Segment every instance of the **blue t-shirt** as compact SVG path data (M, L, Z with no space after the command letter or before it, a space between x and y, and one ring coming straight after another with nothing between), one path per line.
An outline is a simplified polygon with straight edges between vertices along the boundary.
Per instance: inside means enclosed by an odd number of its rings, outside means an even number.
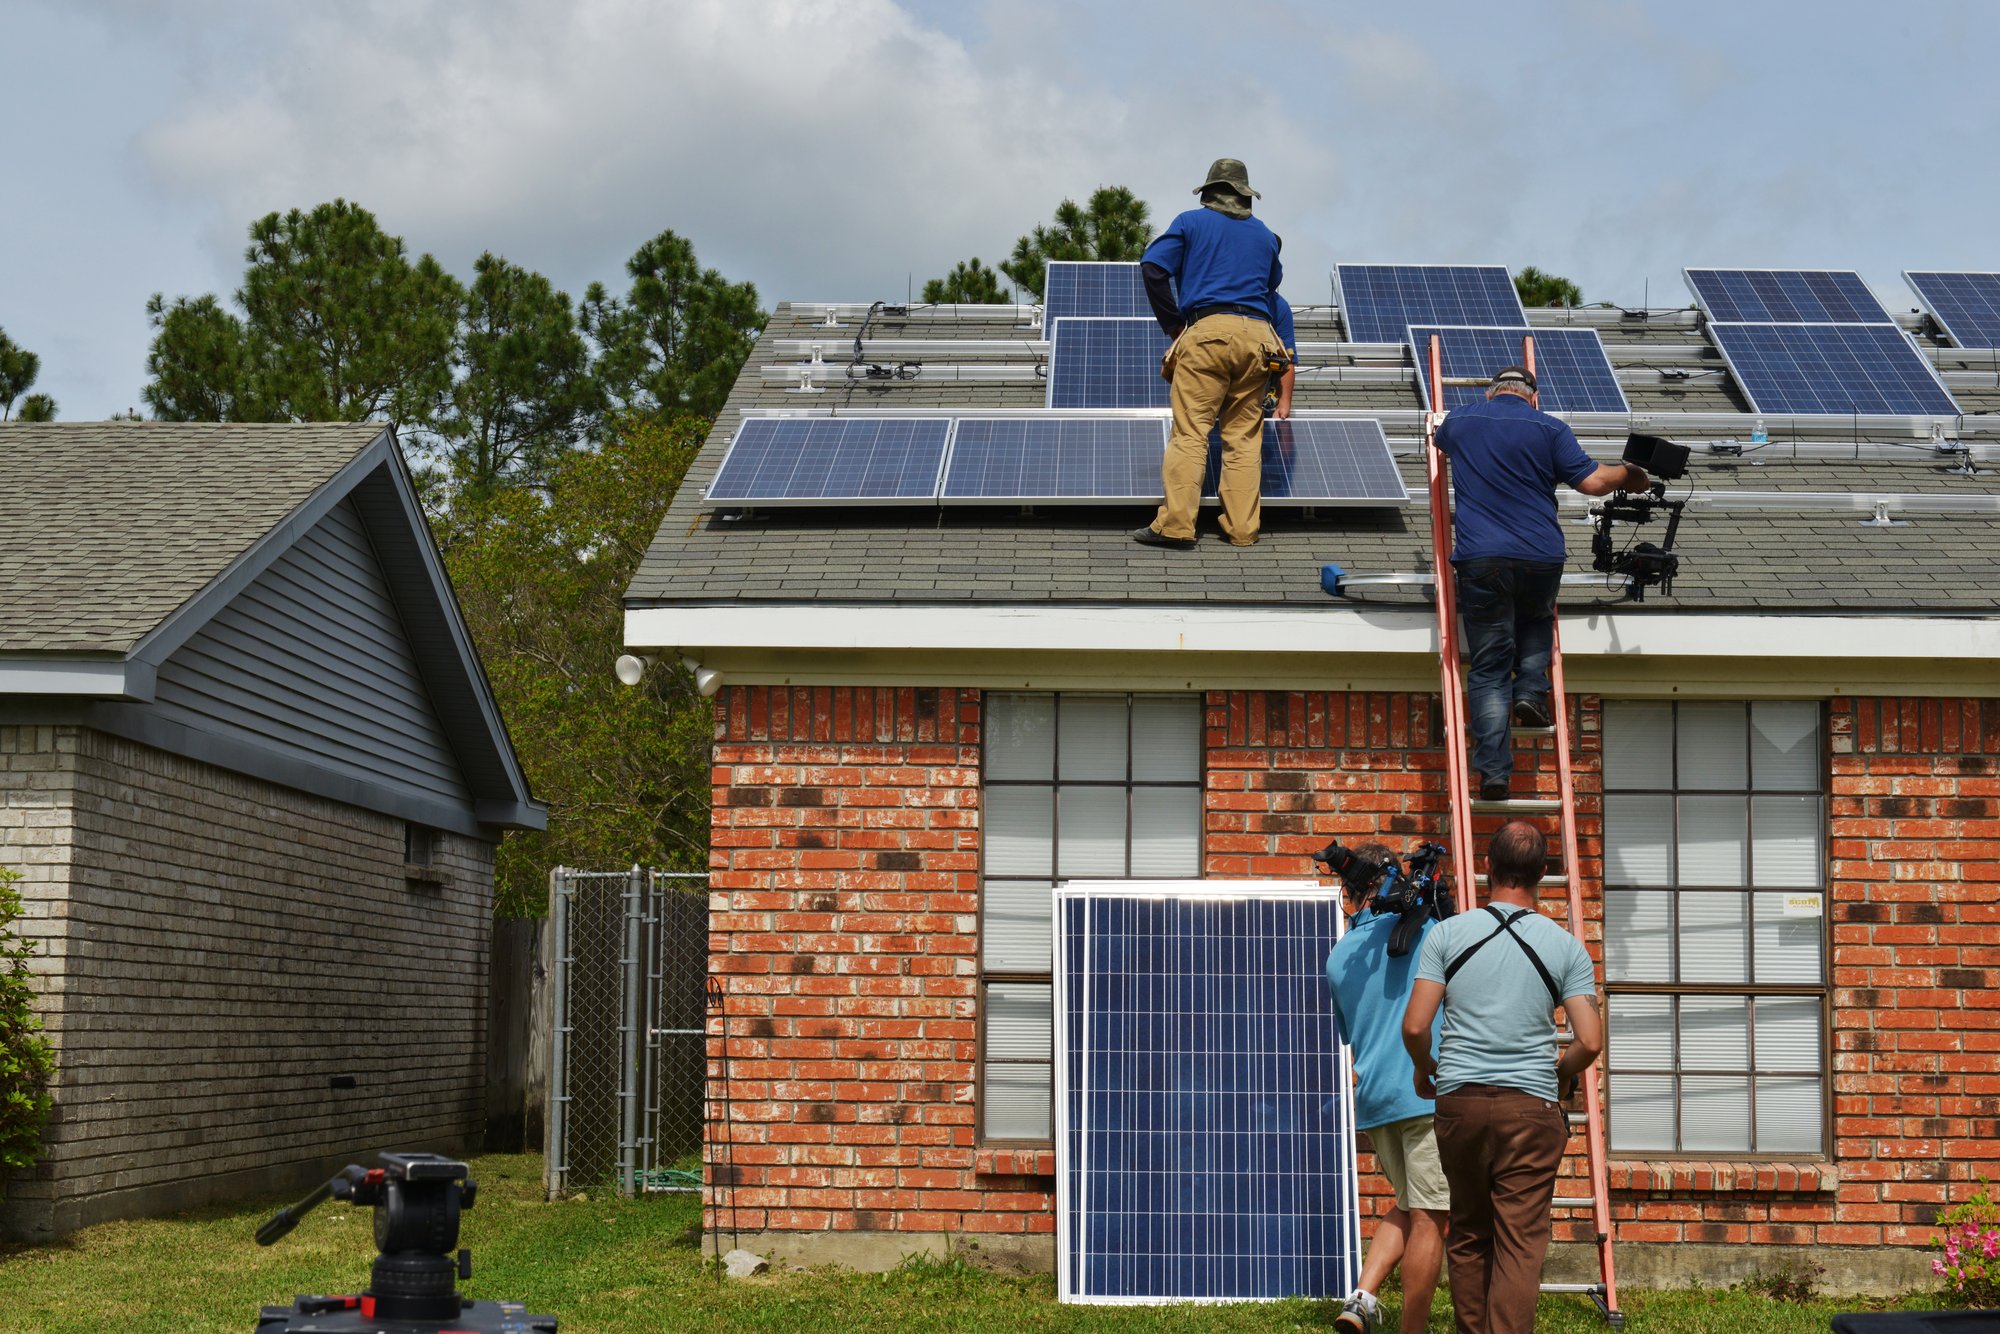
M1274 308L1273 328L1283 345L1292 355L1295 362L1297 356L1295 322L1292 310L1287 300L1280 294L1272 292L1272 301Z
M1443 1034L1438 1049L1437 1091L1442 1094L1473 1082L1518 1090L1553 1101L1557 1098L1557 1042L1549 990L1519 946L1504 933L1479 948L1447 984L1443 975L1449 962L1501 927L1490 911L1479 910L1449 918L1427 934L1417 952L1416 978L1445 985ZM1585 947L1560 926L1537 912L1501 905L1525 943L1535 951L1564 998L1595 995L1594 969Z
M1176 278L1179 304L1183 312L1220 304L1245 305L1269 312L1271 295L1278 289L1282 275L1278 238L1256 217L1236 219L1204 206L1182 212L1146 249L1141 261L1154 264Z
M1402 1043L1401 1028L1420 951L1419 947L1398 958L1388 954L1389 938L1400 917L1365 908L1329 954L1326 967L1335 1014L1344 1041L1352 1047L1356 1074L1355 1111L1357 1128L1368 1129L1433 1112L1433 1105L1414 1093L1414 1065ZM1433 1023L1433 1055L1437 1053L1439 1026ZM1424 925L1426 936L1440 924L1432 920Z
M1554 492L1557 480L1574 487L1597 468L1565 423L1536 409L1517 394L1497 394L1492 399L1454 408L1437 431L1437 444L1452 461L1455 532L1454 561L1501 558L1560 564L1567 558Z

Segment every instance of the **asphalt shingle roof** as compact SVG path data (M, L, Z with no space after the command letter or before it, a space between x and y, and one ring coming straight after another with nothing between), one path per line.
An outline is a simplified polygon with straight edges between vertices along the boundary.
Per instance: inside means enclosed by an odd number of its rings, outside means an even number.
M380 424L244 425L109 422L99 423L0 424L0 653L125 653L384 433Z
M1152 517L1149 508L768 510L738 515L713 515L698 502L746 408L819 409L1040 407L1042 384L943 379L871 380L847 386L838 376L858 323L827 331L815 315L781 304L766 328L626 595L629 606L738 602L1264 605L1331 604L1318 587L1319 568L1332 561L1352 572L1425 570L1429 563L1429 514L1421 504L1398 510L1331 509L1312 516L1267 507L1262 541L1251 549L1235 549L1210 535L1193 553L1166 553L1130 542L1129 530ZM1921 514L1902 527L1864 527L1859 513L1693 510L1680 527L1681 576L1671 598L1649 595L1645 610L1913 612L1991 616L2000 582L2000 517ZM1700 491L2000 494L1990 463L1973 477L1947 472L1918 444L1902 459L1829 457L1826 446L1794 456L1782 442L1739 460L1699 460L1690 479ZM1697 329L1668 320L1605 331L1605 341L1632 349L1618 365L1693 362L1691 379L1627 388L1635 412L1653 415L1654 429L1687 441L1701 435L1675 429L1672 413L1743 413L1748 407ZM1300 408L1415 410L1415 386L1312 367L1309 360L1294 403ZM920 309L906 319L876 323L870 339L1022 339L1034 336L1008 321L925 316ZM764 366L798 361L775 344L803 338L825 338L833 388L804 397L763 376ZM1300 309L1301 342L1340 340L1331 312ZM1994 387L1952 389L1970 413L2000 410L2000 375ZM1571 571L1589 570L1589 530L1568 526ZM1408 449L1399 458L1413 495L1422 497L1421 459ZM1005 359L1006 353L926 358L926 366ZM1570 586L1564 604L1581 606L1602 596L1587 586ZM1658 523L1638 535L1658 541Z

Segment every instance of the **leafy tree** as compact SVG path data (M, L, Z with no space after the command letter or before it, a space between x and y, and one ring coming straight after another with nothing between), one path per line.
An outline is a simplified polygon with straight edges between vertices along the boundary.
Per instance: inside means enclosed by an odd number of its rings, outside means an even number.
M142 397L160 421L236 421L265 419L265 414L246 399L251 371L247 333L241 320L224 308L214 295L175 298L170 306L158 292L146 304L147 317L156 334L147 358L148 383L142 388Z
M13 341L0 328L0 420L6 420L12 413L13 406L32 386L39 372L39 357Z
M1582 304L1582 294L1578 285L1567 278L1547 272L1531 265L1523 267L1513 278L1520 299L1525 307L1575 307Z
M1106 186L1094 191L1085 207L1065 198L1057 208L1051 226L1039 226L1017 240L1010 258L999 265L1000 271L1039 300L1045 294L1046 264L1052 260L1085 260L1138 261L1153 234L1147 205L1124 186Z
M547 832L515 832L499 847L496 864L496 911L502 916L533 916L545 910L547 869L559 864L605 867L642 863L672 869L705 869L712 709L677 662L657 662L637 689L616 682L611 665L623 648L622 596L709 426L700 417L628 414L614 419L600 450L565 453L549 469L546 493L513 487L466 495L453 509L446 541L446 565L533 791L551 807Z
M0 1168L32 1167L41 1154L41 1133L52 1107L49 1088L54 1076L54 1055L34 1009L34 993L27 964L35 942L17 936L10 928L22 913L22 900L15 886L20 878L16 872L0 866Z
M487 252L475 264L475 278L467 293L457 341L464 374L453 384L440 430L452 453L455 489L481 491L504 482L540 484L561 456L582 442L601 407L600 390L591 372L589 351L577 328L569 297L543 277Z
M271 213L251 225L244 284L236 296L245 312L256 399L281 421L380 420L421 428L435 422L450 387L452 347L463 294L457 282L427 253L411 264L401 239L384 233L370 211L339 198L307 212Z
M22 422L50 422L55 420L58 406L53 397L45 393L32 393L22 399L15 420Z
M179 298L170 306L157 294L147 306L157 332L149 356L145 399L167 420L352 421L385 419L417 432L434 428L452 383L452 356L462 294L458 283L427 254L410 263L401 239L384 233L370 211L337 198L308 212L271 213L251 224L243 286L236 292L240 321L211 297Z
M1004 304L1012 301L1012 292L1002 288L999 274L984 265L978 257L957 263L946 278L927 280L922 292L922 301L933 304Z
M591 283L582 304L583 328L600 349L596 372L610 400L623 409L671 416L683 412L711 418L719 412L766 319L753 284L728 282L716 270L700 268L692 243L668 229L640 247L625 266L633 282L624 300L611 297L601 283Z

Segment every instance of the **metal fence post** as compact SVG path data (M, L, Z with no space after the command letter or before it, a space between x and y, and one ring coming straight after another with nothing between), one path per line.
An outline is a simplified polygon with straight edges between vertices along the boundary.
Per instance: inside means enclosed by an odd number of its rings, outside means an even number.
M568 935L570 882L566 868L559 866L550 871L550 910L553 927L551 970L551 1062L547 1100L545 1142L545 1194L552 1199L566 1188L566 1116L569 1100L567 1054L570 1021L568 999L570 956Z

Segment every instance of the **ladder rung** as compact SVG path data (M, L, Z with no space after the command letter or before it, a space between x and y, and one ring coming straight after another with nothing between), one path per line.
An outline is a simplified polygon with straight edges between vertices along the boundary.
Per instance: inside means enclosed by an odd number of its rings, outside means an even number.
M1571 1126L1587 1126L1589 1117L1586 1113L1578 1111L1571 1111L1566 1113L1568 1121Z
M1545 873L1539 885L1553 885L1566 884L1569 878L1559 867ZM1474 876L1474 883L1483 886L1487 884L1487 877L1485 872L1476 872Z
M1589 1196L1577 1197L1559 1197L1551 1199L1551 1206L1557 1208L1594 1208L1595 1202L1594 1197Z
M1537 737L1554 737L1555 729L1552 725L1545 727L1537 727L1517 725L1511 725L1509 730L1512 738Z
M1556 1041L1560 1044L1565 1044L1575 1041L1575 1036L1572 1030L1558 1030L1555 1035Z
M1473 813L1560 813L1563 804L1558 798L1510 798L1500 801L1472 800Z
M1543 1282L1538 1289L1545 1294L1564 1294L1587 1295L1602 1292L1602 1284L1563 1282Z

